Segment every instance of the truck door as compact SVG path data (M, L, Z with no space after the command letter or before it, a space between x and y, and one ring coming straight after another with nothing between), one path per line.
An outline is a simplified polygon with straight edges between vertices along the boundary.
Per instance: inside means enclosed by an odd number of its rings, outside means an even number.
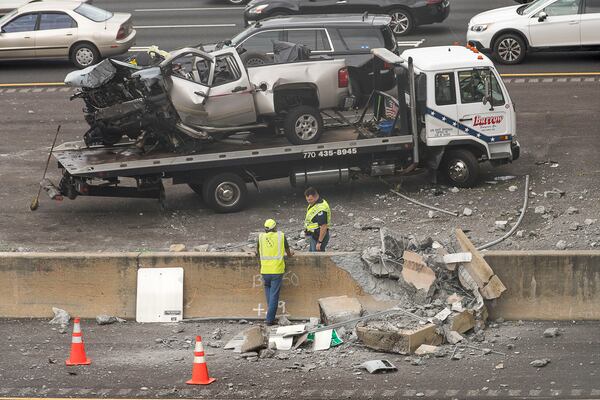
M458 106L459 126L462 135L471 136L489 144L508 141L512 131L512 106L495 71L489 68L458 71L458 78L460 98L460 102ZM487 98L490 92L492 98Z
M208 114L208 118L207 125L215 127L229 127L245 125L256 122L256 114L254 100L253 89L249 81L247 73L235 51L229 50L225 53L214 53L215 59L214 75L212 81L209 95L205 104L205 108Z
M205 104L208 97L210 88L209 84L212 77L214 63L210 58L206 58L194 52L185 52L161 63L161 68L166 77L169 97L172 103L183 123L191 125L205 125L207 120L207 113L205 109Z
M426 134L428 143L434 145L436 138L442 138L459 135L458 126L458 112L456 88L456 79L454 70L447 72L440 72L429 76L434 80L427 85L434 88L434 96L429 97L426 118Z

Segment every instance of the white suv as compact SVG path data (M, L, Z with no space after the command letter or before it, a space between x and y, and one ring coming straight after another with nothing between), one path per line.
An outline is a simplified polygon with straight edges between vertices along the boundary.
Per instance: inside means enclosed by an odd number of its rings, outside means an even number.
M467 33L467 42L482 51L491 51L498 61L505 64L517 64L523 61L528 51L568 50L600 50L600 0L536 0L529 4L506 7L488 11L477 15L470 20Z

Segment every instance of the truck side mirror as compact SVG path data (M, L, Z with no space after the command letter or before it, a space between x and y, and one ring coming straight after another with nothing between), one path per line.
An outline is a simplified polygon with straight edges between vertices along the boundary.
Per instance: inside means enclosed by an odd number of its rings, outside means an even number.
M548 16L546 12L542 11L538 14L538 22L544 22L547 18Z

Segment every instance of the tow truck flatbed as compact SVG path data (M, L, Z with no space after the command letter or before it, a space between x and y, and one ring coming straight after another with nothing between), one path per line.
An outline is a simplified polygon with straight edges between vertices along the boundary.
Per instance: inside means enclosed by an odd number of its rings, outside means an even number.
M55 148L52 153L63 170L63 178L57 190L71 198L81 195L95 196L164 198L163 179L172 179L173 184L187 183L194 191L201 194L209 204L218 211L235 211L237 207L232 208L215 198L214 191L234 192L242 197L246 196L245 184L251 182L258 186L258 181L289 177L293 185L300 180L306 184L310 175L348 176L351 169L374 175L393 173L412 162L413 137L408 135L361 138L353 127L330 129L322 138L326 141L308 145L292 145L283 137L269 136L258 136L246 144L231 141L215 143L201 153L183 154L164 152L144 153L131 142L108 147L86 147L82 141L65 143ZM122 186L121 178L134 178L137 186ZM241 205L246 199L239 199Z

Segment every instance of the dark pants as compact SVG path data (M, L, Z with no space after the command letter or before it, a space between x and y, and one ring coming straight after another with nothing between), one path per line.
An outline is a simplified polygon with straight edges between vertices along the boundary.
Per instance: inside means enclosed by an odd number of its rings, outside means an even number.
M282 282L283 274L262 274L262 278L264 283L264 287L266 299L268 307L266 318L266 323L270 324L274 322L278 306L279 300L279 296Z
M313 236L309 236L310 244L309 252L317 252L316 246L318 242L318 237L316 240ZM329 234L329 230L328 230L321 244L321 248L320 251L323 252L326 250L326 247L329 241L330 236Z

